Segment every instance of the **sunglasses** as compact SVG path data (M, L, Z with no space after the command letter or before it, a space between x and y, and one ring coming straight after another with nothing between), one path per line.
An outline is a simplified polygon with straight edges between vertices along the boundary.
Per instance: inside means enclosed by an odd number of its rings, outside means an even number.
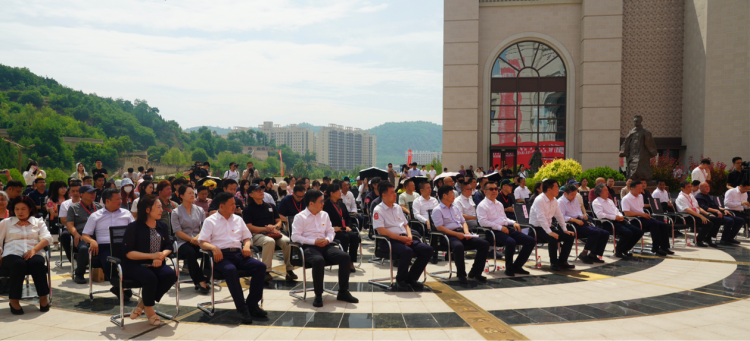
M487 188L487 191L498 191L499 188L495 187L491 188Z

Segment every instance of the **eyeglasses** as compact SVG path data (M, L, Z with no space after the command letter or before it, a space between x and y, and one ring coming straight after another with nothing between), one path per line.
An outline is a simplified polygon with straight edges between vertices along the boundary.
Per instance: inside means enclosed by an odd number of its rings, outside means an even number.
M491 188L487 188L486 191L498 191L499 188L495 187Z

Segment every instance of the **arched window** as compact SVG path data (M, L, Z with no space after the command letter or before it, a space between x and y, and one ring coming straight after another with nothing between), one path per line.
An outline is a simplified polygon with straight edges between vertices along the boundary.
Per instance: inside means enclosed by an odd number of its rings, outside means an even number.
M527 165L533 151L539 147L545 161L565 157L566 121L566 68L560 56L550 47L542 43L530 41L525 41L513 44L500 53L492 68L490 126L490 149L493 165L502 163L521 164Z

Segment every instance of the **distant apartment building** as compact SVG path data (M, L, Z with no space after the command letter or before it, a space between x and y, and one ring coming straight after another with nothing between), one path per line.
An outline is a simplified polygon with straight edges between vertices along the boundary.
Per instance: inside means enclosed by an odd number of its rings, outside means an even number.
M326 127L322 127L316 136L315 143L318 163L327 165L334 169L339 170L345 169L350 170L359 165L367 167L372 167L376 165L376 136L372 135L358 128L346 127L340 125L330 124Z
M304 155L307 150L311 153L315 152L315 133L309 129L302 127L298 127L295 123L284 127L269 121L264 121L264 124L258 126L258 130L268 135L269 139L274 139L277 146L284 145L284 144L291 148L295 152Z
M418 151L412 151L412 162L416 162L419 165L426 165L432 163L433 159L437 159L438 161L442 161L442 152ZM405 153L405 159L408 160L408 156L409 152L407 150Z

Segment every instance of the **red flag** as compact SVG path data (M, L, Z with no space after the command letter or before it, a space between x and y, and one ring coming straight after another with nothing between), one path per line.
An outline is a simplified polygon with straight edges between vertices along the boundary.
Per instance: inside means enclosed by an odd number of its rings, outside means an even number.
M279 151L280 163L281 170L281 174L282 178L284 175L283 166L283 162L282 153L280 149Z
M410 165L412 162L412 151L410 148L408 151L408 156L407 165Z

